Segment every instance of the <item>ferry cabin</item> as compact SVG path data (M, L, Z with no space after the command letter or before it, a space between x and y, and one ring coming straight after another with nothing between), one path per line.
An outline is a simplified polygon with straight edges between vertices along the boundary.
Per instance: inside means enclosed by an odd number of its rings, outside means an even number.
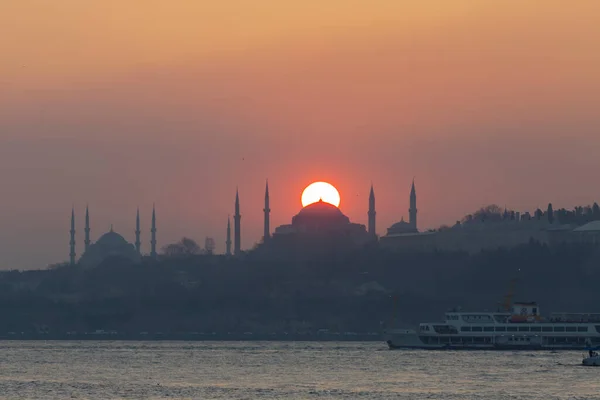
M482 312L473 313L459 312L450 312L445 315L446 323L420 323L418 335L424 345L435 347L480 347L484 348L497 347L534 348L538 347L549 348L581 348L587 345L600 345L600 314L554 314L548 319L541 318L536 303L514 303L510 313L492 313Z

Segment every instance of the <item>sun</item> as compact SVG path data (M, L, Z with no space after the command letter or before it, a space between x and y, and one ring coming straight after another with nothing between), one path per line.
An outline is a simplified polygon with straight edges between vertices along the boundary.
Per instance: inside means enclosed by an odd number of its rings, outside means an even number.
M335 207L339 207L340 201L340 196L338 190L332 185L326 182L314 182L305 188L302 194L301 198L302 206L305 207L313 203L317 202L321 200L324 202L334 205Z

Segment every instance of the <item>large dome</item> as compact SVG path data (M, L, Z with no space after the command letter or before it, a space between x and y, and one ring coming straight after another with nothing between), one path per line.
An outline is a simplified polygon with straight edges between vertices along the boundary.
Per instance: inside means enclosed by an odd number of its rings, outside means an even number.
M119 234L114 232L111 227L111 231L103 235L85 251L80 260L81 264L87 267L95 267L110 257L119 257L126 258L137 263L140 259L140 255L133 245L129 243Z
M127 245L128 243L121 235L111 230L110 232L106 233L99 238L96 243L102 246L116 246Z
M292 225L307 223L327 222L340 223L346 224L350 223L349 218L344 215L337 207L321 200L304 207L292 220Z
M323 216L344 216L342 212L335 206L320 199L319 201L306 206L298 214L298 216L316 216L314 217Z
M273 243L291 244L312 247L322 248L321 244L327 246L331 244L330 239L345 241L355 244L362 244L372 240L374 236L367 233L364 225L351 223L349 219L337 206L321 201L307 205L298 214L293 217L290 225L283 225L275 229L274 238L276 239ZM277 241L282 239L282 243Z

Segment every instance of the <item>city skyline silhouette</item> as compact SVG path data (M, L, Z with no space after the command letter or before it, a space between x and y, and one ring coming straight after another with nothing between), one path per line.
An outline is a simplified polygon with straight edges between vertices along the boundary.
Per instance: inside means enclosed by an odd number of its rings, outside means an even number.
M366 224L371 181L377 194L377 232L381 232L407 214L411 179L417 176L420 230L451 223L489 203L530 212L552 203L556 208L590 204L600 199L600 186L595 183L600 164L600 121L597 116L600 88L600 60L593 50L600 33L596 1L580 1L567 7L557 2L509 1L491 5L460 1L403 2L379 0L367 4L337 1L295 4L264 0L249 4L226 2L211 5L146 2L141 10L137 4L102 2L90 4L67 0L55 4L10 2L0 15L1 86L0 101L0 181L2 185L0 224L0 269L30 269L67 259L71 206L76 206L78 232L82 233L85 205L92 210L94 240L111 226L133 243L136 209L140 207L144 247L148 238L151 207L157 203L159 248L187 236L201 243L207 235L215 239L218 252L224 252L227 217L234 214L235 188L239 187L242 219L242 248L249 248L263 236L264 181L268 178L271 192L271 227L285 224L301 209L300 196L306 184L318 180L330 182L342 193L341 210L354 222Z

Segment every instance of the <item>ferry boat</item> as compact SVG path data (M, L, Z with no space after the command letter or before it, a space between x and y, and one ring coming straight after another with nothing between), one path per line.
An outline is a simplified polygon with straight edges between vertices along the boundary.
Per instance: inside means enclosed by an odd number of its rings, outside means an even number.
M515 302L508 310L501 312L463 312L456 309L446 313L444 322L420 323L418 330L392 329L384 331L384 337L390 349L414 348L421 349L453 349L512 350L535 350L539 349L560 350L578 350L600 345L600 313L554 313L548 318L543 318L540 314L540 308L536 302Z

